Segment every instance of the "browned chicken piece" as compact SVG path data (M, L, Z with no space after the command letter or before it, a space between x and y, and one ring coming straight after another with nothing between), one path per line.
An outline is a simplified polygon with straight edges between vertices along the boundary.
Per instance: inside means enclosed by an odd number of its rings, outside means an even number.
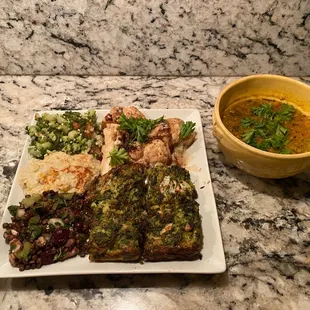
M163 141L166 145L169 150L173 149L172 148L172 142L171 131L169 126L168 123L164 122L163 122L159 124L148 134L149 139L159 139Z
M170 128L170 131L172 139L172 145L174 146L178 144L180 140L180 128L184 121L178 118L167 118L166 120Z
M178 144L174 146L173 159L172 157L173 162L175 162L180 166L184 166L186 163L185 155L186 155L185 151L191 146L196 139L196 132L192 133L187 137L183 140L180 140Z
M159 139L155 139L145 144L143 151L143 156L136 162L139 163L145 164L156 163L161 163L169 165L171 162L171 153L169 149L163 141Z
M123 140L123 134L122 132L118 130L119 124L110 123L106 123L105 127L103 130L104 140L104 144L102 147L102 154L101 171L101 175L102 175L108 172L111 168L109 165L109 161L110 162L108 157L110 152L113 150L114 146L118 146L122 144Z
M135 118L137 119L142 118L146 118L144 117L146 116L135 107L132 106L128 107L124 107L123 110L124 115L128 118Z
M184 139L183 140L182 142L185 149L187 149L195 142L197 134L195 133L197 132L194 132L192 133Z
M196 139L196 132L192 133L187 137L184 140L180 141L180 131L181 126L184 122L184 121L178 118L168 118L166 120L170 128L171 135L172 139L172 144L173 146L177 146L181 141L183 145L185 149L186 149L192 145L192 144Z
M172 160L178 164L179 166L183 166L186 164L186 160L185 155L186 155L185 151L193 144L196 139L196 132L194 132L184 139L179 141L179 142L174 148L173 156Z
M171 118L159 124L150 132L148 136L151 141L144 145L137 143L128 151L130 158L134 161L145 164L159 162L166 164L170 164L171 160L181 166L185 164L184 154L187 148L195 141L196 137L196 133L191 134L183 140L180 139L180 126L184 123L181 119L175 118Z
M143 157L144 151L144 145L143 145L138 142L136 142L127 150L130 158L134 161L136 161Z
M184 152L185 154L186 149L188 149L196 139L196 134L195 132L190 134L189 136L182 140L180 138L181 125L185 122L184 121L178 118L168 118L166 120L169 125L172 139L172 144L174 148L172 160L178 164L178 165L183 166L185 163Z
M183 166L185 161L184 154L185 150L196 140L196 133L193 133L184 139L180 140L180 135L181 127L184 121L178 118L168 118L151 130L148 135L148 142L144 144L136 142L133 144L128 142L129 136L128 132L118 130L119 123L119 119L122 114L129 118L141 119L146 117L135 107L131 106L129 107L113 107L105 117L102 123L103 132L105 143L102 148L103 158L101 166L101 173L102 175L109 171L110 169L108 156L115 146L120 146L125 148L131 160L131 161L144 164L156 163L156 162L169 165L172 161L182 166Z
M145 118L144 114L141 113L136 107L130 106L128 107L113 107L110 111L105 117L105 121L107 122L118 123L118 121L121 115L123 114L128 118L134 118L138 119L141 118Z

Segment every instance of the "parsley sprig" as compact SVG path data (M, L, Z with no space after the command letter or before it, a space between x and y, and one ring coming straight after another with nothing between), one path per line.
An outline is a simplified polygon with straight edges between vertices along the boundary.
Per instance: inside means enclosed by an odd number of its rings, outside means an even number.
M286 146L289 141L288 138L288 130L285 126L285 122L292 120L296 109L292 105L286 104L282 104L279 110L275 110L272 104L264 103L251 109L252 111L253 117L246 117L241 120L241 126L246 130L242 136L242 140L246 143L252 146L265 151L272 150L279 153L286 154L290 154L291 150L287 149Z
M183 122L180 128L180 139L184 139L189 136L189 135L195 131L195 123L191 121Z
M148 135L151 130L157 125L164 121L164 116L154 120L150 119L141 118L137 119L132 117L128 118L123 114L122 114L119 119L120 127L117 129L127 131L130 135L131 140L133 141L137 141L140 143L145 143L148 139Z
M113 167L123 164L128 161L129 157L128 153L127 152L124 148L119 148L119 149L115 146L114 146L112 151L109 154L108 158L110 158L110 166Z

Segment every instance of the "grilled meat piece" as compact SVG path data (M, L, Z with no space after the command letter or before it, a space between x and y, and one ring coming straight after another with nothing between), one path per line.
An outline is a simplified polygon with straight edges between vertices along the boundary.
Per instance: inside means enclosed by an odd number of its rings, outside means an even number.
M144 154L144 145L139 143L140 142L133 142L130 146L126 147L126 149L128 153L131 160L135 162L142 158Z
M139 111L136 107L130 106L128 107L113 107L110 111L105 117L105 122L109 122L118 123L118 121L121 115L124 114L126 117L131 118L145 118L144 114Z
M148 135L148 137L150 140L155 139L159 139L163 141L166 144L167 148L167 149L171 150L172 148L172 140L171 131L169 126L167 122L164 121L156 126Z
M169 125L172 139L173 152L172 161L176 163L181 166L185 165L184 155L185 151L193 144L196 139L196 132L191 133L191 134L184 139L180 139L180 137L181 127L184 122L184 121L178 118L167 118L166 121Z
M136 162L146 165L146 164L161 163L168 165L171 163L171 154L169 149L166 144L162 140L158 139L154 139L144 145L143 150L143 156Z
M170 129L171 136L172 140L171 142L173 146L177 145L179 143L180 139L180 128L184 121L178 118L167 118L166 121Z
M122 144L124 139L124 134L123 132L118 130L119 125L117 124L112 123L108 123L103 130L104 139L104 143L101 150L102 152L102 160L100 169L101 171L101 175L103 175L109 171L110 167L109 162L110 162L109 157L108 159L110 153L113 150L114 146L118 146Z
M184 121L178 118L167 118L166 121L170 129L171 137L171 142L174 147L176 147L182 145L184 146L184 150L185 150L191 146L192 144L196 139L196 133L194 132L192 133L182 141L180 138L181 127L183 123L184 125Z

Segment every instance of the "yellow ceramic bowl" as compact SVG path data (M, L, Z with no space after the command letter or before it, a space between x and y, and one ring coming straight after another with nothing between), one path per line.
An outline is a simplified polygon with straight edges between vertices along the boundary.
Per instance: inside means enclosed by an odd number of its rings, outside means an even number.
M293 105L304 113L310 116L310 86L296 80L282 76L272 75L255 75L239 79L224 88L218 97L216 103L213 116L213 132L218 141L220 148L225 155L228 161L232 162L237 167L252 175L265 178L282 178L294 175L304 171L310 168L310 152L299 154L287 155L265 152L248 145L237 138L226 129L221 119L224 110L230 105L240 100L247 98L276 98L287 102Z

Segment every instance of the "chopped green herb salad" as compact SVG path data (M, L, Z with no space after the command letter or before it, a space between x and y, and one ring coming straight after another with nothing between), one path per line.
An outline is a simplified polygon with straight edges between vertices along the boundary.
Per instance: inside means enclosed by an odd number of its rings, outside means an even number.
M41 115L37 114L35 118L37 123L26 127L26 133L31 137L31 142L28 150L30 155L34 157L34 158L43 159L46 154L53 151L61 151L70 154L86 153L93 154L98 159L100 159L101 153L101 148L103 141L101 134L101 129L97 121L96 111L90 110L84 114L77 112L68 111L63 114L51 114L45 113Z

